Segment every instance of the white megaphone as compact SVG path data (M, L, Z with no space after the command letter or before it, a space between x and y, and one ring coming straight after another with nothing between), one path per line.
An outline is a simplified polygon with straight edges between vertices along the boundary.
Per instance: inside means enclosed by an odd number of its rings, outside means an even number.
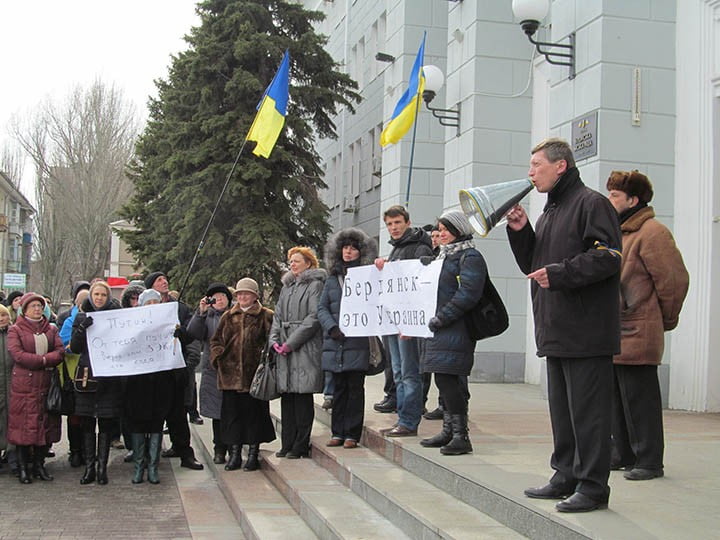
M526 178L517 180L499 183L480 187L476 187L460 190L459 197L461 207L475 231L482 237L486 237L492 228L504 222L504 218L515 205L528 193L533 189L534 185L530 179Z

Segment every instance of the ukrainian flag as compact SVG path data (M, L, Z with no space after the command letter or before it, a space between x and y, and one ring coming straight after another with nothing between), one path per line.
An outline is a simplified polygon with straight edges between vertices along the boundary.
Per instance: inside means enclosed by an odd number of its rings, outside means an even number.
M248 133L246 139L257 143L252 154L268 158L275 144L284 125L289 95L289 52L286 50L279 68L272 81L266 90L257 107L258 112Z
M420 101L425 84L425 78L422 71L422 67L424 62L424 57L425 35L419 49L410 75L409 86L396 105L392 117L381 134L380 139L381 146L397 143L407 132L413 124L420 104Z

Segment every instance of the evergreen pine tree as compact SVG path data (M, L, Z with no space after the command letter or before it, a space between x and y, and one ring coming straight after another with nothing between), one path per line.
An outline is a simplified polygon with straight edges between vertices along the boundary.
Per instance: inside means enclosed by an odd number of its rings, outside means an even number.
M252 276L267 291L277 293L287 250L294 245L309 245L320 252L330 228L327 223L328 209L320 199L318 190L324 188L320 159L313 147L314 137L336 137L332 117L341 105L353 110L352 103L359 101L355 82L337 69L337 65L323 47L327 39L315 32L312 25L325 15L284 0L207 0L197 4L201 22L186 38L190 48L172 59L167 80L157 80L158 98L149 102L149 121L137 144L136 159L128 171L136 190L123 209L123 216L137 228L122 235L147 270L167 272L172 288L181 286L213 208L256 113L258 101L275 74L285 50L290 50L290 95L285 126L269 159L253 156L253 142L247 142L194 268L182 298L196 300L213 280L230 283L243 276Z

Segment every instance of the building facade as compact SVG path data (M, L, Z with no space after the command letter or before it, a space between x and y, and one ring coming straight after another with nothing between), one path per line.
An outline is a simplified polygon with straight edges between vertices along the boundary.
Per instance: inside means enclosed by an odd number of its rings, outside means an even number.
M0 284L6 293L15 290L25 291L30 277L30 264L33 240L33 229L32 218L36 211L30 203L4 173L0 171Z
M381 217L386 206L407 203L415 226L431 222L446 209L458 207L458 190L521 178L527 174L530 147L548 136L561 136L575 145L581 176L587 185L603 193L608 174L615 169L639 169L648 175L656 188L653 203L658 218L673 230L691 276L691 288L677 329L666 336L665 356L660 371L664 400L669 407L720 412L720 363L712 361L720 338L711 328L717 327L720 279L720 213L718 136L720 131L720 0L647 0L627 3L616 0L554 0L535 37L543 41L568 44L574 35L574 75L567 66L553 65L528 41L512 11L512 0L303 0L305 7L325 12L327 18L316 29L329 37L328 49L338 63L358 82L363 101L354 115L344 110L337 116L338 140L318 140L318 150L325 163L326 201L332 212L332 227L358 226L379 240L382 254L390 251ZM505 299L512 321L507 333L478 344L472 380L543 383L544 362L536 357L527 281L514 264L502 226L475 242L487 260L494 283ZM415 128L397 144L381 149L377 139L406 85L423 33L427 35L425 64L436 64L445 74L446 84L430 105L460 112L459 128L444 127L423 107ZM533 221L541 213L546 197L533 192L524 200Z

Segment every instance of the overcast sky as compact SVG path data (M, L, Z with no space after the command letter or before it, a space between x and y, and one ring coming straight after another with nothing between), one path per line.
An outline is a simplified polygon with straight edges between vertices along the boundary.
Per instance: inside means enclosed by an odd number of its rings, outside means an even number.
M171 55L187 49L182 37L200 22L194 11L196 0L124 0L120 2L107 0L0 0L0 67L2 75L0 86L0 145L9 139L9 120L13 114L25 115L48 96L61 103L77 84L87 87L97 78L108 84L116 84L145 120L147 96L156 94L153 79L166 77ZM27 179L33 175L26 164L22 190L27 197L32 188Z

